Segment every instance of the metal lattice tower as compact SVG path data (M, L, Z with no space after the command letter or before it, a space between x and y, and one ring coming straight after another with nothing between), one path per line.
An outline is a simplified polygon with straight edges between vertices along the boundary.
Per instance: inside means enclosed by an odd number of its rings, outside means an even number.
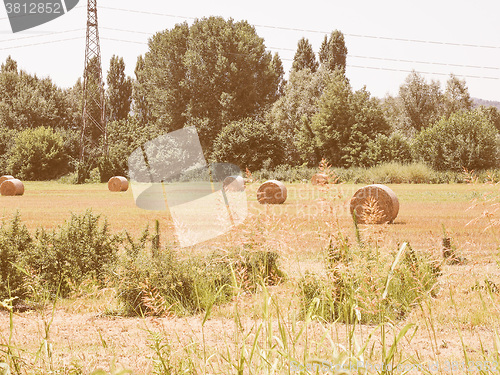
M86 40L83 91L83 121L81 139L81 150L80 161L79 182L85 179L85 173L82 169L86 162L95 160L97 155L93 152L98 144L102 144L102 152L106 154L107 148L107 140L106 127L104 86L102 70L97 11L97 0L88 0L87 11L87 17Z

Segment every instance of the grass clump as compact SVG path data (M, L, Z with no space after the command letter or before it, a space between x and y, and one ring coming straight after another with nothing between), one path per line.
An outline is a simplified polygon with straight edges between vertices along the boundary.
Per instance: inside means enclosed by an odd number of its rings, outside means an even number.
M403 318L426 293L434 293L440 269L436 262L424 255L417 253L406 243L395 256L370 249L359 247L351 249L342 238L335 244L331 242L326 259L326 274L322 276L312 273L306 273L299 283L299 287L301 292L303 315L310 313L330 322L337 321L349 323L381 323L387 321L393 321Z
M146 229L139 241L135 242L129 237L126 256L122 257L122 264L119 270L120 278L118 289L118 297L123 307L123 313L127 315L144 315L149 316L188 315L208 310L215 304L222 304L230 301L235 294L237 287L249 292L255 292L261 284L273 285L279 282L285 276L278 265L278 256L275 252L249 250L217 252L204 256L192 256L186 259L181 258L169 245L160 249L158 232L151 236Z

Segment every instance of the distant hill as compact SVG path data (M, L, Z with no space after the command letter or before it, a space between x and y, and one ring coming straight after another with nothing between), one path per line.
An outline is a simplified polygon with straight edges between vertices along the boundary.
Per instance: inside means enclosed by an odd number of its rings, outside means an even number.
M493 106L500 110L500 102L496 101L492 101L481 99L476 98L472 98L474 104L473 105L474 109L475 108L481 105L488 107L489 106Z

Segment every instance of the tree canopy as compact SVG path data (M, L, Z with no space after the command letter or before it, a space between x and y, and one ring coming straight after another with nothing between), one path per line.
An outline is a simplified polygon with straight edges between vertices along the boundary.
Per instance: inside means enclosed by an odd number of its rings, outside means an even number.
M298 43L297 50L295 54L292 66L292 70L297 71L304 69L308 69L312 72L315 72L318 68L319 65L316 59L316 57L311 44L306 38L301 38Z
M129 115L132 98L132 80L125 75L125 64L123 58L113 55L111 59L107 77L107 101L108 121L118 121L124 119Z
M245 21L225 20L219 16L197 20L190 26L185 23L177 25L173 29L158 33L151 38L148 51L145 56L142 76L147 92L146 97L151 109L153 118L167 131L179 129L188 123L196 125L205 150L211 153L213 141L225 125L233 121L262 114L277 99L282 72L270 52L266 51L263 39L258 36L254 27Z
M319 54L319 58L321 65L333 71L337 69L345 73L346 67L346 60L348 51L346 46L344 37L343 33L338 30L334 30L329 37L325 36L321 46Z

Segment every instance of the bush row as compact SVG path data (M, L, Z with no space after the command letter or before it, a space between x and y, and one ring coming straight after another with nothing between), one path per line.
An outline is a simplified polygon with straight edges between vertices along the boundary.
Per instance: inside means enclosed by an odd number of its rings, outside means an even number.
M397 162L390 162L367 168L336 168L330 169L338 182L349 183L362 183L366 184L379 183L383 184L400 183L426 183L430 184L445 183L466 183L471 181L471 179L477 179L478 182L496 182L500 181L500 169L493 169L478 171L468 171L464 169L463 171L437 171L422 162L408 164ZM252 179L260 181L271 179L277 179L282 181L293 182L309 181L314 174L318 173L318 168L312 168L305 166L293 167L281 165L273 169L265 169L252 173Z
M229 302L239 291L256 292L262 285L274 285L286 278L280 268L278 254L244 245L240 248L232 248L202 256L181 257L171 245L160 246L160 234L158 221L152 234L147 227L140 238L136 240L126 233L121 236L110 233L106 222L100 223L100 217L88 211L80 215L74 215L63 225L50 233L39 229L32 237L18 215L0 227L0 300L17 296L19 301L34 299L40 295L65 297L90 278L101 286L114 286L122 306L121 314L139 316L187 315L209 310L213 305ZM426 293L434 293L440 270L439 264L426 255L417 253L408 245L397 254L383 254L361 244L350 246L345 236L337 235L332 238L325 254L326 275L307 274L299 280L303 315L312 314L328 321L372 323L403 318ZM34 281L43 292L33 296Z
M119 235L110 233L106 220L102 223L100 217L89 210L80 215L73 214L65 224L50 232L40 229L31 235L17 213L12 220L0 225L0 300L17 297L16 303L33 300L42 295L51 298L68 296L85 281L92 280L100 286L114 286L117 290L119 299L123 306L123 313L131 315L163 315L168 313L187 314L205 310L215 303L222 303L230 300L239 287L247 291L256 291L261 284L274 285L285 277L278 264L277 253L242 248L220 253L215 253L205 256L196 256L183 259L169 246L160 247L160 234L158 222L155 231L151 234L147 228L137 241L127 233ZM40 289L34 294L34 285Z
M363 136L362 152L353 146L353 155L345 157L342 162L320 150L310 151L294 159L289 154L297 155L299 150L284 150L291 147L269 123L250 120L231 123L224 128L214 143L214 151L208 155L210 160L216 162L230 162L242 168L260 172L264 177L270 169L284 180L297 180L309 177L314 169L296 166L303 162L310 168L323 156L343 173L343 180L362 180L356 175L363 171L360 167L376 167L386 165L418 165L417 180L423 172L427 173L423 182L453 182L460 179L455 177L463 168L480 170L496 167L500 162L500 134L490 120L478 111L461 111L442 119L410 138L397 133ZM166 132L153 125L141 125L134 117L108 124L108 155L99 157L102 146L96 145L95 156L90 163L79 165L79 137L76 131L41 127L17 132L0 126L0 170L24 180L48 180L58 178L75 170L84 171L86 178L90 179L91 169L98 167L99 180L106 181L112 175L126 175L128 171L128 158L133 151L148 140ZM305 148L314 148L315 140L308 140ZM440 174L427 172L425 165L429 171L440 171Z

